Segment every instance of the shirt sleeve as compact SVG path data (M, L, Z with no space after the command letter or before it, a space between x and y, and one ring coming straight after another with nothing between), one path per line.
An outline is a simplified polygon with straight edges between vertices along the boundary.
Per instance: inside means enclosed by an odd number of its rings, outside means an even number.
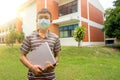
M60 40L58 37L54 45L54 51L53 49L54 53L59 53L57 52L61 51L61 47Z
M23 54L27 54L31 49L31 45L29 37L27 36L23 41L21 45L20 49Z

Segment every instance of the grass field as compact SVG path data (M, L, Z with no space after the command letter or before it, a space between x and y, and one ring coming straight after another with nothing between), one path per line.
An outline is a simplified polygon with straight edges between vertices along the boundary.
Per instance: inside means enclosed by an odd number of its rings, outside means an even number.
M84 47L80 48L74 47L64 47L66 46L62 47L62 51L60 53L60 60L59 64L56 69L56 72L57 80L120 80L120 52L110 48L102 47ZM27 80L26 76L27 74L27 68L26 68L20 63L19 58L20 54L19 47L21 46L13 46L12 48L7 46L0 46L0 80Z

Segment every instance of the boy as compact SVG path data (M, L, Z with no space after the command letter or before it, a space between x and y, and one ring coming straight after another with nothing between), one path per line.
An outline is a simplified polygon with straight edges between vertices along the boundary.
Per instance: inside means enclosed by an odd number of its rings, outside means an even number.
M29 51L33 50L41 44L41 43L48 42L49 45L54 55L55 59L57 63L56 64L58 63L58 58L59 52L61 49L60 41L58 36L48 30L49 27L52 20L52 16L49 10L48 10L44 8L43 10L42 8L42 10L38 12L36 21L37 23L37 30L30 35L28 37L27 35L23 42L20 49L22 53L20 57L20 61L29 69L28 74L28 80L56 80L55 74L54 72L54 68L57 66L54 66L50 63L52 62L46 62L46 66L44 70L43 70L41 65L33 65L27 60L26 56L29 52Z

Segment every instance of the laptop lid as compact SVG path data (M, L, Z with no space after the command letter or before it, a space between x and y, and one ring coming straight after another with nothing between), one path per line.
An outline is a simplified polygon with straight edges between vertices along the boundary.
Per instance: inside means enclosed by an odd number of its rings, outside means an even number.
M56 64L56 61L49 46L47 42L46 42L44 43L43 43L38 47L34 50L32 51L27 54L27 58L30 62L31 64L36 65L40 65L44 68L45 68L46 62L46 61L50 61L53 65Z

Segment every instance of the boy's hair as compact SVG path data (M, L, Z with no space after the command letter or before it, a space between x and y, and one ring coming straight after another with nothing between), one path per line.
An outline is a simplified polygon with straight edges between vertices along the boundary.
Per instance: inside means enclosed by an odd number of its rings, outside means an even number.
M37 14L37 19L39 14L48 13L50 15L50 19L52 19L52 15L50 11L48 9L44 8L42 8Z

